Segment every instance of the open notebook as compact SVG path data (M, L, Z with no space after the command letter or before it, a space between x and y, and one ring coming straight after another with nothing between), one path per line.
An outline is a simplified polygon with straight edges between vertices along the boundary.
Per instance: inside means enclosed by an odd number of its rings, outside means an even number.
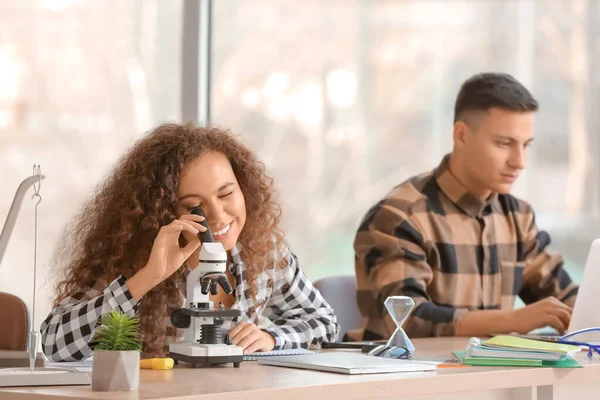
M256 361L261 358L270 357L282 356L297 355L304 355L315 354L314 352L309 350L303 349L289 349L285 350L275 350L267 352L257 352L243 356L243 361Z

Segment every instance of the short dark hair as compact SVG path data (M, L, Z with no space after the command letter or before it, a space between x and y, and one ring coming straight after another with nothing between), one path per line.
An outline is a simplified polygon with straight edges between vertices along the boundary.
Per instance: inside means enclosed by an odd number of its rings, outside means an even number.
M473 76L463 83L458 94L455 105L454 122L464 120L466 112L473 111L486 111L492 108L498 108L510 111L521 112L533 112L538 110L538 103L529 90L509 74L501 73L481 73Z

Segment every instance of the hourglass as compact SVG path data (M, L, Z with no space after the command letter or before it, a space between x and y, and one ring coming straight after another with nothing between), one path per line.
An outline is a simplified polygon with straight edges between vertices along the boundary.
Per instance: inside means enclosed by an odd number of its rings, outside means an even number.
M413 309L415 304L412 298L405 296L391 296L386 299L384 304L390 316L396 325L396 328L385 345L381 345L369 351L368 355L389 358L403 359L410 358L415 350L414 346L402 328L402 325Z

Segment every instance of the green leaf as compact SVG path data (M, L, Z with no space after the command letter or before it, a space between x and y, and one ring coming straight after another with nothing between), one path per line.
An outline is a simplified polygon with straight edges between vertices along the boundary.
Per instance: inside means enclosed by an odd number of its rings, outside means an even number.
M93 350L126 351L141 351L142 341L139 331L139 318L136 316L130 316L119 311L114 310L109 313L105 314L101 317L101 323L94 335L90 344Z

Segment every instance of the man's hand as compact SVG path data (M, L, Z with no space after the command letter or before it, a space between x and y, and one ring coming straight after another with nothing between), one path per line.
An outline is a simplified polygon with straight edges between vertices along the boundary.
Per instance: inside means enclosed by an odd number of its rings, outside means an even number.
M275 338L270 334L261 330L253 323L249 323L241 322L234 327L229 333L232 343L244 349L244 354L248 354L259 351L262 352L269 351L273 349L275 345Z
M568 327L570 322L572 311L573 308L563 303L554 297L548 297L539 301L512 312L511 319L512 330L522 334L526 334L532 330L548 326L552 326L562 335Z

